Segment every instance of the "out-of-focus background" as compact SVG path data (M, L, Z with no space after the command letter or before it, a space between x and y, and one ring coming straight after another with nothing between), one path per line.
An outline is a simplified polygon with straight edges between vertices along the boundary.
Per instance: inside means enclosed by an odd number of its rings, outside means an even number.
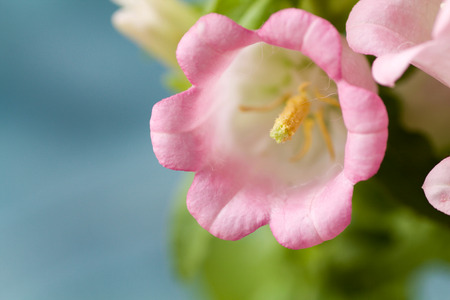
M31 1L2 1L0 13L0 235L0 299L16 300L91 299L194 299L193 293L175 279L170 260L169 235L171 205L180 174L165 169L158 164L152 152L148 126L152 104L170 94L161 83L163 68L113 29L109 20L117 7L108 1L49 0ZM430 265L417 276L417 299L441 299L448 284L448 271Z
M0 299L14 300L19 299L189 299L185 289L178 284L172 274L168 244L169 217L173 194L180 175L161 167L153 155L148 126L152 105L169 94L161 82L163 68L112 28L110 19L117 6L108 1L48 0L30 1L2 1L0 15Z

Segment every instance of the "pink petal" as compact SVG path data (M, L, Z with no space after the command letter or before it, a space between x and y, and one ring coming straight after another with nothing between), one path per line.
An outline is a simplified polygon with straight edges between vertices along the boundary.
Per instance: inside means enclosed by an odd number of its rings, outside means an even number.
M333 79L339 79L341 75L340 60L341 62L341 39L339 34L335 28L327 21L307 12L296 9L286 9L273 14L258 32L259 35L264 42L277 46L298 51L312 59L321 68Z
M335 178L324 187L315 186L309 189L299 189L291 194L285 202L282 202L272 210L270 226L273 233L278 242L287 248L298 249L310 247L318 244L333 238L343 231L349 225L351 218L351 201L353 189L353 184L349 181L341 174Z
M438 210L450 215L450 157L448 157L443 160L436 166L433 168L426 178L423 187L426 196L431 205Z
M375 60L373 64L373 74L374 78L379 84L392 87L394 86L396 81L400 78L409 66L414 58L421 52L426 45L422 43L421 45L414 47L408 49L397 53L387 54L380 57Z
M355 183L362 180L366 180L375 174L378 170L385 153L388 133L387 129L388 121L387 113L384 104L377 94L355 86L350 85L345 82L340 82L338 85L341 107L343 114L344 121L348 130L345 154L344 172L349 180Z
M338 85L338 90L341 108L342 109L344 121L349 131L356 133L372 133L386 130L388 122L387 112L383 103L377 94L356 86L353 86L345 82L340 82Z
M189 80L194 85L199 85L206 84L206 82L212 80L226 68L233 59L236 52L233 51L255 43L260 40L255 32L246 29L240 26L227 17L216 14L211 14L201 17L197 22L183 37L178 45L177 54L177 58L180 66Z
M199 169L207 157L210 147L209 140L204 137L210 135L210 126L204 125L210 117L210 104L207 98L203 96L199 89L191 88L189 90L165 99L157 103L153 108L150 123L151 136L154 152L162 166L175 170L194 171Z
M271 212L270 228L274 236L279 243L285 247L293 249L298 249L310 247L322 243L324 240L320 236L311 217L310 208L315 196L316 190L309 191L304 189L299 189L296 194L290 194L290 200L280 204L279 207L274 207Z
M413 60L412 64L416 66L443 83L444 84L450 87L450 36L446 39L439 39L431 41L423 45L426 45L423 50L418 53L418 54Z
M448 1L443 1L441 5L441 8L437 16L434 26L432 34L434 39L443 38L447 38L447 40L450 36L450 1L446 0Z
M357 53L350 49L346 40L341 36L342 46L342 59L341 63L343 77L347 83L363 88L376 94L378 94L378 88L372 77L372 71L366 57Z
M350 224L351 218L351 212L352 206L351 202L353 193L353 185L343 173L342 173L326 186L321 195L319 195L311 205L311 215L318 233L324 241L334 238L339 234Z
M210 110L207 106L211 106L211 101L205 97L200 89L193 87L188 90L165 99L155 104L152 110L152 116L150 121L151 131L154 132L167 132L165 133L186 132L192 130L200 126L209 116Z
M402 74L408 68L409 64L413 64L446 85L450 87L450 39L446 40L439 39L427 42L400 52L399 53L384 55L375 60L373 67L373 73L375 80L381 84L389 86L393 86L395 82Z
M195 171L201 169L205 162L209 151L209 145L204 137L208 135L204 130L199 130L173 134L171 133L151 132L151 138L154 152L160 164L165 167L173 170L190 171Z
M438 12L441 0L360 0L354 7L349 16L347 23L347 39L351 48L357 52L365 54L371 54L377 56L392 52L396 52L431 39L431 33L435 17Z
M193 183L187 195L187 202L188 210L201 226L217 237L228 240L237 240L251 233L260 227L268 223L269 215L268 216L269 203L267 198L271 196L270 185L265 185L261 182L248 178L248 174L242 166L229 162L225 165L217 166L196 173Z
M349 180L354 183L367 179L376 174L383 159L386 147L388 133L386 129L369 134L365 133L365 134L349 132L347 136L347 141L345 153L344 173Z

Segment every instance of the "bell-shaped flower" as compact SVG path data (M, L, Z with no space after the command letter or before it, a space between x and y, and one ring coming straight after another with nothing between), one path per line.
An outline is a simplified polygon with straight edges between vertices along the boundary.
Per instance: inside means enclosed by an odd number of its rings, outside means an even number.
M186 32L196 21L198 17L197 13L189 6L181 1L175 0L112 0L122 7L112 17L112 22L116 29L153 55L169 66L178 68L176 58L174 54L177 46L181 38Z
M178 62L193 86L186 91L160 101L154 106L150 123L153 148L160 163L170 169L195 172L194 180L187 195L187 207L199 224L217 237L229 240L239 239L268 223L276 239L284 246L295 249L309 247L335 237L350 223L353 186L359 181L367 179L376 173L384 156L387 138L387 114L370 73L370 69L364 57L351 51L335 28L327 21L302 10L286 9L273 14L259 30L253 31L243 28L225 16L214 14L203 16L181 40L177 50Z
M443 160L436 166L433 168L426 178L423 187L426 196L432 206L438 210L450 215L450 157L448 157Z
M446 85L450 87L450 1L434 0L360 0L354 7L347 22L347 39L351 48L357 52L378 56L373 65L373 74L376 81L387 86L393 86L395 82L411 64L421 69Z

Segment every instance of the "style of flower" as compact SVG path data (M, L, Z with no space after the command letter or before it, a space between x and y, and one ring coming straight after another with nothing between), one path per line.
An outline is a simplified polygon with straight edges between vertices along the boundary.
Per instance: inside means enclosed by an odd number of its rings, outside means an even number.
M328 21L298 9L286 9L273 14L259 30L253 31L243 28L225 16L214 14L203 16L182 38L177 50L178 63L193 86L186 91L160 101L153 108L150 126L154 152L162 165L171 169L195 172L194 180L187 194L187 207L199 224L217 237L229 240L238 240L268 223L276 239L285 247L296 249L312 246L335 237L351 222L351 200L355 183L369 178L377 172L384 155L387 138L387 115L370 73L370 69L364 57L351 51L337 31Z
M347 22L347 39L351 48L357 52L378 56L373 65L373 74L376 81L382 85L393 86L395 82L411 64L421 69L446 85L450 87L450 1L434 0L360 0L354 7Z
M431 170L426 179L424 183L423 188L427 198L432 206L438 210L450 215L450 157L447 157Z

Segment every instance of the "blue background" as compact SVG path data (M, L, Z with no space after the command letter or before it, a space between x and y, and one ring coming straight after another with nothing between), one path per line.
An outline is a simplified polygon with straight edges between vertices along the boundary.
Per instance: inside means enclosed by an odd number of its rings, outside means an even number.
M1 2L0 14L0 299L16 300L53 299L191 299L189 291L177 282L171 268L168 235L171 200L180 174L165 169L158 164L152 152L148 126L152 104L169 95L161 83L162 68L112 28L110 19L117 6L107 1L44 0L36 1L15 0ZM438 268L427 268L415 281L420 286L419 299L441 299L448 291L449 273Z
M118 7L107 1L44 0L36 1L15 0L2 2L0 6L0 186L0 299L187 299L186 292L176 281L172 275L167 237L171 200L180 174L162 168L153 156L148 125L152 105L169 94L160 82L164 69L113 29L109 18Z

